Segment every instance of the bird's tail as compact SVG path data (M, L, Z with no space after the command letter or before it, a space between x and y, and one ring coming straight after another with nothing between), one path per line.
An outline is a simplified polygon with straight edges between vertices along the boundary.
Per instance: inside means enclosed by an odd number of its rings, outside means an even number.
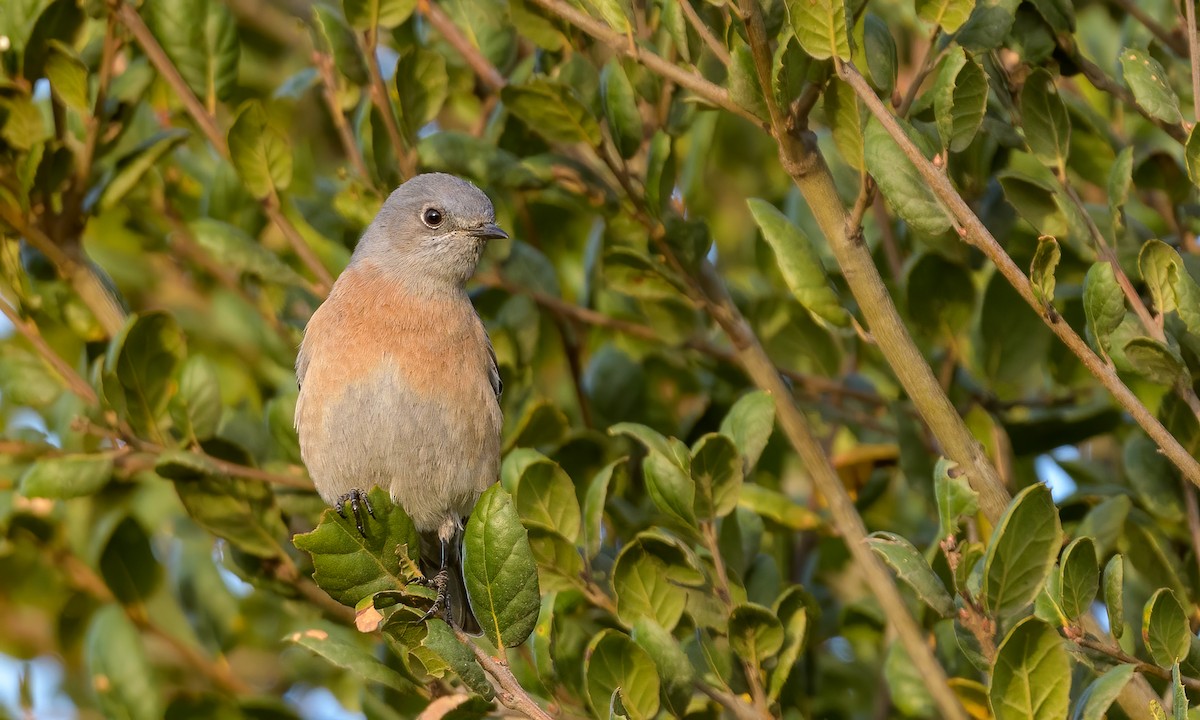
M462 545L463 537L461 529L446 543L444 565L447 575L445 591L449 609L448 617L452 619L454 624L470 635L480 635L482 630L472 610L466 590L462 558ZM441 542L436 533L423 533L421 539L421 570L426 577L432 579L442 567L443 562Z

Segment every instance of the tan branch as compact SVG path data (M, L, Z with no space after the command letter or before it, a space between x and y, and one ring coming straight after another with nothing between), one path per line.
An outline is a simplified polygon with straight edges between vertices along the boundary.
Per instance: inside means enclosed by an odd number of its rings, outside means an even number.
M1152 438L1166 455L1193 484L1200 485L1200 465L1124 384L1113 369L1096 355L1082 338L1060 317L1046 313L1023 272L1012 260L950 183L949 179L916 148L852 64L842 65L841 76L849 82L915 167L962 229L964 239L984 252L1028 304L1118 402Z

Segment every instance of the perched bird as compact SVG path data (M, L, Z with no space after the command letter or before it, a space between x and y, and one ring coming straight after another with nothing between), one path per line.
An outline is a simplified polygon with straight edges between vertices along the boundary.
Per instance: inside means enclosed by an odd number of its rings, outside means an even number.
M361 238L349 263L307 325L296 364L299 393L295 417L302 456L320 496L343 516L348 504L360 533L364 534L363 511L374 515L366 495L373 486L382 487L408 513L422 538L421 567L439 592L431 615L446 605L447 616L467 632L479 628L467 601L461 566L461 538L465 520L482 492L498 479L502 415L498 401L502 388L492 344L464 288L488 240L508 237L495 223L494 208L487 196L472 184L449 174L432 173L415 176L394 190Z

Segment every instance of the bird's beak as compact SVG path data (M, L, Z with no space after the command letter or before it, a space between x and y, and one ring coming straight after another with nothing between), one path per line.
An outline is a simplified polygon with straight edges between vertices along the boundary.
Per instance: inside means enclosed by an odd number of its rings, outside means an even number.
M506 239L510 236L507 233L494 223L486 223L471 231L471 234L475 237L483 240L502 239Z

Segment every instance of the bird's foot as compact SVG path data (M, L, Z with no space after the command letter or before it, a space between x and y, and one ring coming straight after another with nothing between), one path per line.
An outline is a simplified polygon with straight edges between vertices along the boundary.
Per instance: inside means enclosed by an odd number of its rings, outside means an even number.
M358 489L353 489L339 498L334 507L335 511L344 519L347 517L344 511L345 506L348 502L354 518L356 527L361 536L366 537L363 521L362 511L364 508L371 517L375 518L373 508L366 493Z
M442 569L430 580L426 578L421 578L415 582L434 588L437 592L436 598L430 608L421 619L422 623L440 614L446 618L450 617L449 597L447 593L448 574L446 569Z

